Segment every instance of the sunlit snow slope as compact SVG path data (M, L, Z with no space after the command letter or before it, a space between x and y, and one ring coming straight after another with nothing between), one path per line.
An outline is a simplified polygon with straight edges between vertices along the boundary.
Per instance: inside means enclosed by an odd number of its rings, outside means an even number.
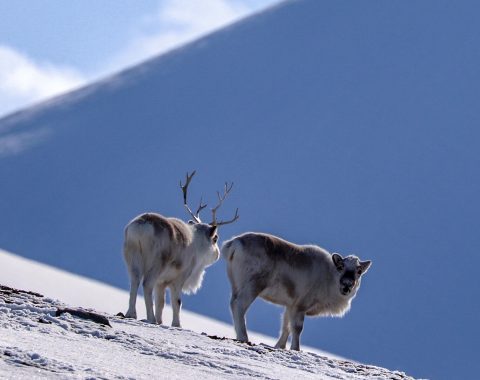
M0 279L0 284L20 289L31 290L74 306L93 309L114 315L120 312L125 312L128 305L128 292L97 281L93 280L15 255L0 249L0 264L1 268ZM182 327L201 333L233 338L234 332L232 325L215 320L183 309L181 315ZM252 333L250 339L257 344L261 342L271 345L275 343L273 338L264 335ZM137 302L137 313L139 319L146 319L146 313L143 298L140 293ZM172 316L172 309L166 304L164 312L165 323L170 323ZM326 354L316 349L308 347L304 349L314 352Z
M316 352L275 350L269 344L272 340L263 336L253 334L252 339L264 342L259 345L240 344L230 340L221 339L232 330L226 325L192 313L183 311L183 329L154 325L140 321L126 320L112 315L126 300L126 293L112 287L17 257L0 250L2 269L0 284L0 379L61 378L83 378L188 379L200 376L204 378L249 379L290 379L298 377L305 379L383 379L406 380L411 378L400 372L391 372L382 368L354 363ZM96 319L80 318L71 312L57 315L57 311L69 306L78 310L79 306L95 311ZM107 316L108 324L98 323L99 315ZM25 292L11 287L21 285L34 292Z

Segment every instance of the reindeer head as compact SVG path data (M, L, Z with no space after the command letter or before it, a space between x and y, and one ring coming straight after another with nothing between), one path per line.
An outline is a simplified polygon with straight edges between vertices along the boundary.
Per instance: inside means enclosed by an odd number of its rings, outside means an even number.
M185 185L180 180L180 186L183 193L184 206L189 214L193 219L188 222L194 231L194 235L197 239L198 249L205 250L209 245L212 251L212 263L218 260L219 256L219 249L217 244L218 238L218 226L229 224L238 220L239 216L237 207L235 214L232 219L225 221L217 221L216 214L233 187L233 182L229 185L226 181L223 194L217 191L218 203L215 207L211 209L212 215L212 221L209 223L203 223L200 218L200 212L208 205L203 203L201 197L199 205L195 213L193 213L187 203L187 195L188 187L196 171L194 171L189 175L187 171Z
M342 295L352 297L355 295L360 285L362 275L366 273L372 262L370 261L360 261L358 257L351 255L344 258L339 253L334 253L332 256L332 260L339 275L339 290Z

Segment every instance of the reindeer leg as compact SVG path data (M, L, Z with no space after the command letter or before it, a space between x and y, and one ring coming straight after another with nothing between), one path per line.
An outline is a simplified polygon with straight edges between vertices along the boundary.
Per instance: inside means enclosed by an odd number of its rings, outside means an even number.
M137 271L133 270L131 270L129 274L130 274L130 287L129 306L125 316L129 318L137 319L136 306L136 302L139 284L140 284L140 276Z
M157 283L155 289L155 319L157 324L162 324L162 316L165 303L165 285L162 283Z
M154 285L156 278L153 271L149 271L151 272L146 273L143 280L143 286L145 303L148 322L152 323L156 323L155 316L153 310L153 291Z
M290 349L293 350L300 350L300 336L303 329L303 328L305 313L301 312L297 311L292 312L290 320L291 322L292 336L292 340Z
M248 342L248 337L247 333L245 315L248 309L251 304L255 299L260 292L255 292L249 287L243 289L237 293L233 292L232 295L230 304L236 333L237 340L244 342Z
M173 312L172 327L181 327L180 321L181 299L181 288L182 287L177 284L173 284L170 288L170 294L172 310Z
M283 315L283 319L280 338L279 339L275 346L275 348L284 349L286 348L286 344L288 340L288 338L290 334L290 313L288 308L285 308L284 314Z

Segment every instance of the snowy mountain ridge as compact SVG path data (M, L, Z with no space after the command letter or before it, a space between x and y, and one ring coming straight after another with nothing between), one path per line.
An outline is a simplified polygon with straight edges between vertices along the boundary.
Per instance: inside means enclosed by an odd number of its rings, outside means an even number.
M75 306L90 309L94 309L100 312L114 315L121 311L125 311L127 307L129 294L125 291L92 279L87 278L41 263L21 257L0 249L0 261L2 269L0 284L16 288L33 290ZM183 327L200 333L204 332L213 335L222 335L230 338L234 337L233 327L229 324L200 315L184 309L182 312L181 319ZM251 338L253 342L264 342L271 345L275 344L275 339L262 334L254 333ZM139 319L145 319L146 315L143 297L139 296L137 300L137 311ZM164 311L164 321L168 325L172 318L172 308L166 303ZM307 350L325 355L323 351L308 347Z
M149 324L144 322L108 316L111 326L104 325L66 313L56 316L58 310L65 305L36 293L0 286L0 325L3 333L0 342L0 376L4 379L30 379L36 377L63 378L151 378L186 379L195 376L210 379L226 378L237 379L255 378L268 379L290 379L300 376L304 379L413 379L400 372L392 372L385 369L322 356L317 353L276 350L266 344L254 345L242 344L214 336L196 333L192 331Z
M232 378L290 379L296 377L307 379L413 379L404 373L338 359L316 352L277 350L267 344L242 344L220 335L225 331L215 329L219 335L209 335L185 329L154 325L141 321L125 319L101 312L95 312L89 315L75 305L69 309L64 303L33 291L20 290L1 285L0 293L0 377L5 379L58 378L134 378L139 379L157 377L172 379L184 379L199 375L205 378ZM94 299L103 296L101 287L93 282L90 287L79 292L84 296ZM14 261L14 255L0 251L6 274L16 273L8 264ZM213 327L198 316L196 328L209 330ZM64 281L59 288L65 289L72 288L68 282ZM187 324L192 324L192 316L187 313ZM16 265L16 272L22 271L22 266ZM37 267L34 273L43 277ZM107 309L112 300L106 300ZM74 283L80 280L73 275Z

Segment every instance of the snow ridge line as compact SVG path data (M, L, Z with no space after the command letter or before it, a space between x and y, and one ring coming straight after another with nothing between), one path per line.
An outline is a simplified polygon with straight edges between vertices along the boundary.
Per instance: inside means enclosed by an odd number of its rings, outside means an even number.
M127 361L147 360L151 365L144 370L151 371L152 364L168 378L174 370L169 368L180 367L190 375L198 373L207 378L211 377L276 379L297 376L308 379L321 377L327 379L386 379L403 380L412 378L401 372L392 372L382 368L333 359L313 353L276 350L266 345L249 345L220 337L203 335L187 330L155 325L144 322L105 315L92 311L96 315L108 318L112 327L73 315L67 311L56 317L58 310L77 310L67 308L60 302L35 293L0 286L0 329L14 331L11 342L3 343L0 339L0 358L10 367L39 371L64 378L84 376L89 377L126 378L120 364ZM106 352L127 358L111 368L96 368L100 365L91 361L77 363L78 355L74 352L64 357L63 352L52 354L45 353L38 348L34 349L31 342L26 345L21 342L31 335L38 336L34 342L53 339L57 342L69 341L68 346L77 345L91 351L98 347ZM152 372L134 374L134 378L148 378ZM11 369L14 377L23 377ZM2 377L2 366L0 366L0 377Z

